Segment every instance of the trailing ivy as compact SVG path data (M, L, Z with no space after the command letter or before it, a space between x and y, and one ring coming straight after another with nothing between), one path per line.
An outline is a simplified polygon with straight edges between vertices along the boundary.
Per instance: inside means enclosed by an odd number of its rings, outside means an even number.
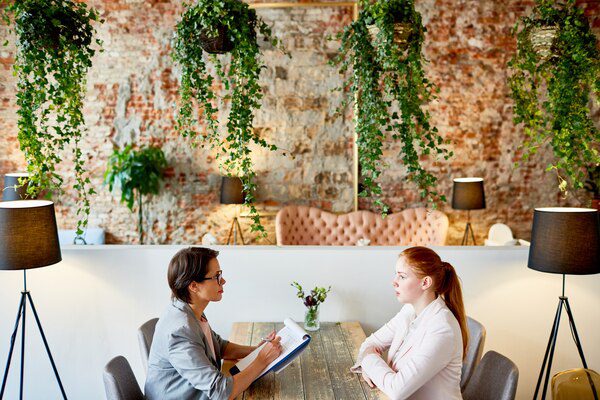
M252 143L273 151L277 150L276 146L268 143L253 130L254 111L261 107L262 92L259 83L260 72L264 67L257 38L257 31L274 46L280 46L279 40L273 37L270 27L245 3L237 0L199 0L193 3L184 3L185 10L177 25L173 42L173 60L181 66L180 106L176 126L181 135L191 138L194 145L198 142L217 149L221 165L230 176L238 176L242 179L246 205L250 207L250 215L253 221L251 230L256 231L264 237L266 233L254 204L255 178L250 147ZM215 54L209 54L202 48L204 40L226 34L224 42L230 43L233 48L226 60ZM217 115L220 107L224 108L227 101L230 108L225 132L221 132ZM223 85L225 94L220 97L216 88L219 83ZM215 74L211 74L207 63L213 63ZM205 125L205 129L199 129L199 118ZM195 109L197 105L200 109L198 118Z
M384 215L389 212L389 208L381 199L382 189L378 180L385 166L381 159L386 135L391 134L392 138L402 143L400 157L408 172L407 178L419 188L421 197L431 202L445 201L445 197L435 190L437 179L420 164L420 156L432 154L448 159L453 154L442 146L446 143L430 121L430 114L422 107L435 98L435 87L426 77L423 67L426 61L422 53L425 31L420 14L414 9L414 0L378 0L374 2L359 0L361 8L358 18L338 35L341 45L338 55L332 62L346 78L340 89L346 96L337 111L340 112L352 102L355 106L355 120L359 162L363 187L359 194L360 197L372 197L375 205L379 207Z
M85 128L82 110L86 84L86 75L92 64L91 60L95 53L94 44L101 46L100 40L94 38L95 30L91 23L100 21L98 12L84 3L68 0L21 0L12 2L1 0L7 5L3 12L3 18L9 26L14 18L14 26L10 26L17 38L17 52L13 71L17 75L18 139L26 161L29 174L28 195L35 197L44 190L49 194L62 192L63 179L56 171L56 165L60 163L66 145L72 145L75 183L73 187L78 193L77 226L77 235L81 235L87 224L90 209L89 196L95 193L86 174L80 143Z
M116 187L121 188L121 202L126 204L130 211L133 211L134 204L137 203L138 209L138 225L139 243L143 244L144 240L143 223L143 197L152 194L158 194L160 189L160 184L164 177L164 171L167 166L167 162L163 152L160 148L151 146L145 147L138 150L133 150L131 145L128 145L122 150L115 149L108 161L107 169L104 175L104 183L109 185L110 192Z
M537 0L531 16L524 17L515 26L513 33L517 35L517 51L509 63L511 74L508 81L514 102L514 123L523 125L526 138L522 146L523 152L522 160L526 161L541 148L549 143L554 152L554 161L547 167L547 171L556 171L560 190L566 193L569 188L578 189L583 188L586 178L586 166L600 163L598 149L600 134L590 116L590 93L595 92L597 102L600 94L600 53L597 47L597 41L581 9L575 7L575 1L557 2L550 0ZM541 28L554 29L555 37L545 49L535 51L536 31Z

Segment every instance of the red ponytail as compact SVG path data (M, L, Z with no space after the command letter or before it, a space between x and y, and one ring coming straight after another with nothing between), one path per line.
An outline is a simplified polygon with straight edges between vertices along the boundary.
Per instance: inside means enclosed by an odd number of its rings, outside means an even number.
M403 251L399 256L404 257L417 276L421 278L429 275L432 279L435 293L443 298L447 306L451 311L457 320L460 326L463 342L463 358L465 357L468 343L468 332L466 316L462 293L461 284L455 270L451 264L442 261L438 254L434 251L425 247L413 247Z

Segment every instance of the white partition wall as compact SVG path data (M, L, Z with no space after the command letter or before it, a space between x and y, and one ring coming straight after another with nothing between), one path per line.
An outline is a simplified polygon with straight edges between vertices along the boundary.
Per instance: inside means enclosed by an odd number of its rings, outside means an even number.
M167 265L173 254L183 246L73 246L63 249L63 261L56 265L27 272L28 286L38 311L69 398L92 400L105 398L102 377L103 365L115 355L124 355L130 362L141 385L145 379L138 348L136 330L145 320L158 316L169 302L169 291L166 280ZM403 248L387 247L254 247L215 247L222 252L219 258L226 281L223 302L209 305L206 313L214 329L227 338L233 321L280 321L287 316L302 320L304 308L289 283L295 279L306 287L332 285L332 293L320 310L323 321L359 320L368 334L392 317L399 309L391 288L394 261ZM520 373L518 399L531 399L561 290L561 276L546 274L526 269L528 248L441 247L436 249L444 259L455 266L463 282L467 313L484 324L487 330L486 350L495 350L509 357L518 365ZM567 290L589 367L600 371L600 275L567 277ZM60 394L31 313L28 309L25 369L25 393L27 399L59 399ZM0 365L3 371L22 287L23 272L0 271ZM568 327L568 323L564 314L552 369L557 371L581 366ZM6 399L18 398L20 336L19 332L7 390Z

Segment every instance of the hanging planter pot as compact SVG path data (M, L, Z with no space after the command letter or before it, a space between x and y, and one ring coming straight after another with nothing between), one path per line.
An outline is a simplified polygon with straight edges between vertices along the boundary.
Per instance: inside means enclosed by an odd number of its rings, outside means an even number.
M543 62L557 56L554 45L554 42L558 34L558 26L537 26L532 28L529 34L529 38L532 48L535 53Z
M231 52L235 47L234 41L231 37L235 38L235 33L241 30L240 24L246 23L249 27L249 35L252 41L256 41L257 16L255 10L250 9L244 10L248 7L240 0L228 0L230 5L227 18L232 22L228 24L218 22L214 23L216 33L205 30L201 30L198 36L200 47L209 54L223 54ZM215 0L203 0L209 3Z
M398 47L401 52L407 49L410 35L412 31L412 25L407 22L398 22L393 24L394 30L393 41ZM377 36L381 30L374 24L367 26L371 39L372 43L377 43Z
M341 115L352 102L355 110L354 117L358 155L358 170L360 177L359 198L370 198L373 208L378 208L385 216L389 211L389 206L383 201L384 191L379 181L385 168L384 146L388 137L401 143L398 157L407 169L406 179L415 184L421 197L433 206L439 201L446 202L445 197L436 190L437 177L424 168L422 161L427 155L440 156L447 160L453 154L445 146L448 142L442 138L431 122L431 117L426 108L428 102L435 97L435 85L427 79L424 66L426 62L422 50L425 37L421 14L415 8L415 0L376 0L358 2L363 5L356 20L339 33L340 50L330 64L337 66L344 80L339 89L345 96L337 110Z
M70 43L78 48L89 47L92 41L93 29L91 25L87 23L86 14L81 12L77 5L71 6L51 7L41 2L35 3L28 4L27 11L19 15L17 23L21 26L20 35L23 41L22 45L29 46L33 44L46 50L53 51L57 51L61 46L61 42Z
M86 78L94 56L102 41L94 39L95 31L94 24L103 22L98 11L89 7L83 2L72 0L28 0L11 2L0 12L16 39L16 54L14 68L17 84L16 100L18 120L18 138L27 166L28 177L27 194L31 197L58 195L65 192L65 187L69 187L77 195L77 209L73 215L77 216L77 236L84 233L90 212L90 197L96 193L92 186L85 165L85 156L79 144L86 134L82 100L85 96ZM66 148L70 143L73 147L73 156L70 161L72 184L63 180L67 174L59 173L57 166L63 165Z
M578 8L576 0L556 2L551 0L537 0L530 16L523 16L512 31L517 39L517 50L508 64L509 72L508 83L514 103L514 124L522 124L525 133L523 142L519 147L523 149L521 160L527 160L539 150L541 143L547 143L551 146L554 157L545 170L556 174L558 188L566 197L567 193L583 188L586 184L586 167L600 165L600 156L594 149L600 134L589 106L590 99L598 89L597 78L600 74L600 53L596 36L582 8Z
M223 25L219 25L217 28L217 32L215 36L211 35L206 32L200 32L199 37L200 45L205 52L212 54L222 54L230 52L235 47L229 38L228 33L228 29Z
M173 50L172 57L181 69L180 102L175 128L182 136L190 138L194 144L207 144L218 150L219 169L227 175L241 176L245 193L244 203L250 210L249 215L252 221L251 231L264 238L267 234L266 229L261 225L254 195L256 187L251 148L257 145L273 152L278 148L253 133L254 111L260 108L263 91L259 81L261 72L265 67L262 52L257 39L258 33L275 48L282 49L280 40L274 36L270 28L247 3L239 0L197 0L186 4L176 27L172 44ZM205 53L221 54L230 51L230 57L220 60L216 57L205 57Z

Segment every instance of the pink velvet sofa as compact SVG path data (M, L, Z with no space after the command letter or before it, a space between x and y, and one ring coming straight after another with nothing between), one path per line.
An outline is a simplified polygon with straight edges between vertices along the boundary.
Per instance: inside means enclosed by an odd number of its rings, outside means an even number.
M448 218L443 212L424 208L407 209L400 212L388 215L385 219L379 214L367 211L359 211L338 215L307 206L286 206L279 211L276 217L276 231L277 245L334 245L355 246L360 239L369 239L371 245L407 246L418 245L445 245L449 224Z

